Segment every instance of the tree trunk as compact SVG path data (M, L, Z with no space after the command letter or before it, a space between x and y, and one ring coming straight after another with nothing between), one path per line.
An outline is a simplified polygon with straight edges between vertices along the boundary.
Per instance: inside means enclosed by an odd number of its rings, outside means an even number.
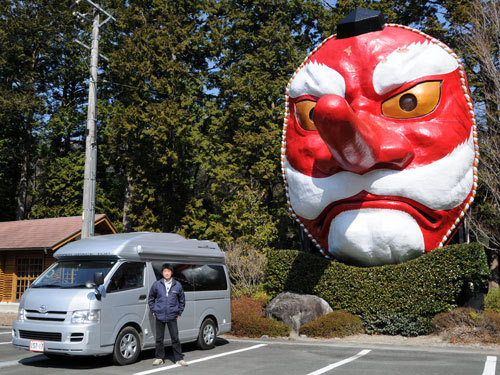
M28 194L30 173L31 169L31 161L36 158L32 154L34 116L35 116L34 109L30 108L24 120L24 126L22 131L23 143L21 147L22 159L21 173L18 187L16 220L22 220L26 219L27 213ZM35 48L32 52L32 61L31 70L36 72L38 48ZM30 90L33 97L37 96L35 88L35 78L33 75L30 81Z
M23 157L21 172L18 189L17 200L17 207L16 220L24 220L26 216L26 207L28 191L28 184L29 162L29 152L25 150L25 154Z
M498 288L499 286L500 277L499 272L499 256L497 251L488 251L488 256L490 271L491 278L489 284L489 288Z
M21 175L19 181L17 199L17 207L16 220L22 220L26 219L27 213L28 191L31 166L32 138L32 124L33 114L31 111L27 117L26 127L23 131L23 143L21 147L22 157Z
M132 195L132 178L129 172L127 170L126 175L126 182L124 199L123 210L123 216L122 220L123 230L126 233L132 231L132 223L129 215L128 215L131 207Z

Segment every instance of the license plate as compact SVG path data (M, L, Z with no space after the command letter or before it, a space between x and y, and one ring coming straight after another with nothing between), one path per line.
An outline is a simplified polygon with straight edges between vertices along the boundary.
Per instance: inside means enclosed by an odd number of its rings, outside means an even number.
M30 340L30 351L40 352L44 352L44 341L38 340Z

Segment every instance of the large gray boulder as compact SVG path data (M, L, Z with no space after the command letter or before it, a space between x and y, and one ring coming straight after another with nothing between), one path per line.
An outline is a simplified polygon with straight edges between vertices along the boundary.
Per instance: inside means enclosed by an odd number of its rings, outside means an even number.
M300 326L303 324L316 319L322 315L332 312L333 310L325 300L319 297L312 295L300 294L288 292L283 292L276 297L266 306L265 311L267 318L274 318L282 321L286 324L290 326L292 334L298 334Z

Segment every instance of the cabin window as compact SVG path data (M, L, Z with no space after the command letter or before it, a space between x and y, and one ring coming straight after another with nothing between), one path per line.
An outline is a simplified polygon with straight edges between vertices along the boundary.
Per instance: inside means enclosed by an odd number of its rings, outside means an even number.
M30 285L42 272L43 258L36 256L27 256L23 257L17 257L16 287L16 300L20 299L22 295Z
M198 291L227 290L227 285L226 276L223 267L220 265L196 265L193 269L193 274L195 286L195 290Z
M119 291L134 289L144 287L144 263L140 262L129 262L121 265L119 269L115 273L112 278L107 288L107 293Z
M177 281L180 282L185 292L190 292L194 291L194 282L192 276L192 271L193 265L189 264L173 264L174 268L173 278ZM159 280L162 278L162 265L169 262L154 262L152 264L156 279Z
M222 265L192 264L174 264L174 279L180 282L185 292L196 291L204 291L227 290L228 287L225 273ZM169 262L153 262L153 268L157 280L161 279L162 277L161 269L163 264Z

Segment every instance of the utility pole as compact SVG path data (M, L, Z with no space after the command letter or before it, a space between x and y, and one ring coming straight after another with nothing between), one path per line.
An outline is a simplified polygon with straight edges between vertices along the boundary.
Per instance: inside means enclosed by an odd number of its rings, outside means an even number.
M97 97L98 61L99 55L107 61L107 58L99 54L99 29L110 20L116 19L98 5L89 0L84 0L84 2L90 5L92 10L93 18L91 21L86 15L76 11L72 13L79 19L83 21L92 22L91 47L89 47L79 40L75 39L76 43L91 51L90 69L87 121L87 125L85 133L86 137L85 159L84 182L83 201L81 238L86 238L94 235L95 217L96 168L97 160L97 109L96 111ZM100 24L100 14L102 13L108 17ZM81 0L77 0L72 6L78 5Z
M99 22L99 11L93 10L94 15L92 31L91 58L87 117L86 140L86 144L83 199L82 226L81 238L86 238L94 235L95 213L95 196L96 174L97 150L97 137L96 126L97 118L96 103L97 99L96 92L97 88L98 66Z

